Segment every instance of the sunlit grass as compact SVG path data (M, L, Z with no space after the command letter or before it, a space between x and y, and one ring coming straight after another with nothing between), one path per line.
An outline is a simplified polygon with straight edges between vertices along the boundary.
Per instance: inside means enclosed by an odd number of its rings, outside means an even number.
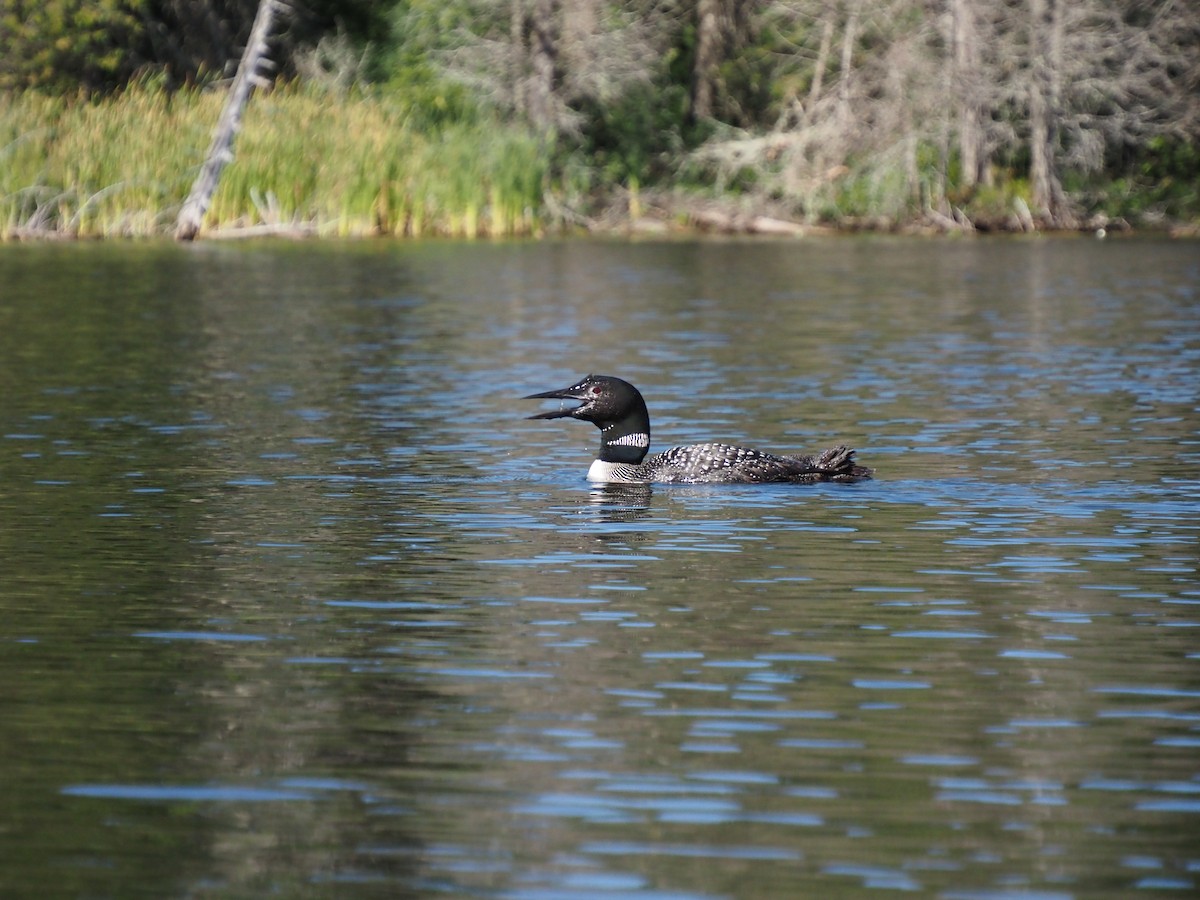
M403 107L383 97L360 96L345 102L316 91L291 87L254 95L204 225L208 230L262 224L303 227L337 235L373 234L482 236L527 234L542 229L542 200L547 172L543 147L520 127L499 123L451 125L429 133L408 126ZM222 92L187 91L169 95L155 88L137 87L100 101L56 98L30 93L0 97L0 236L45 232L84 236L168 234L205 155L225 98Z

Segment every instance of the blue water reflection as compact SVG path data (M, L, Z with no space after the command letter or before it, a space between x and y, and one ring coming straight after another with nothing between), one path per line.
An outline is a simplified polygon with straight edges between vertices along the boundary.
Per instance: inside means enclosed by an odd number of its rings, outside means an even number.
M12 780L0 835L6 896L59 884L65 896L467 896L521 898L773 898L901 891L945 898L1066 898L1194 891L1200 880L1200 692L1196 688L1200 519L1200 267L1193 246L1171 242L987 241L932 243L870 239L806 243L725 242L1 248L0 524L4 762ZM520 396L594 369L634 379L650 398L655 447L710 437L793 451L851 442L879 477L859 486L595 487L582 481L597 435L581 423L529 423Z

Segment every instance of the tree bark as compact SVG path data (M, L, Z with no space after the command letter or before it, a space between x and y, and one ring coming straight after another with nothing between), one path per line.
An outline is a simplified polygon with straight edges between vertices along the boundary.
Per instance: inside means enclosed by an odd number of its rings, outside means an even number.
M508 55L509 68L508 75L513 96L513 103L517 112L528 117L529 113L529 96L525 70L527 54L526 49L526 23L525 0L510 0L511 4L509 28L510 51Z
M1064 18L1061 5L1065 0L1029 0L1030 24L1031 68L1029 98L1030 135L1030 179L1033 204L1051 226L1072 227L1075 221L1058 174L1059 117L1061 113L1061 93L1063 58Z
M834 21L833 14L829 13L823 22L821 38L808 97L808 109L805 116L811 116L811 112L821 97L823 82L831 49L834 29Z
M951 68L953 82L949 87L952 95L957 98L958 142L960 161L960 181L963 188L971 188L980 181L986 181L982 127L983 115L976 88L979 64L977 13L971 0L951 0L953 60Z
M844 130L850 120L850 94L853 66L853 52L859 20L862 0L848 0L847 17L842 40L838 92L838 118Z
M561 15L560 42L562 49L562 55L568 61L561 68L590 71L593 54L590 40L599 30L600 17L597 0L562 0L563 5Z
M177 220L175 239L182 241L191 241L198 235L218 185L221 173L225 165L233 159L233 144L240 126L243 112L254 86L267 83L258 73L260 67L271 64L266 56L267 41L272 25L277 0L261 0L236 76L220 118L208 153L190 193L182 207Z
M530 59L532 74L529 103L529 117L535 127L543 131L551 130L554 125L554 112L553 108L556 80L558 52L558 32L556 18L556 0L535 0L530 25Z
M720 0L698 0L696 8L696 37L695 56L693 66L689 116L694 121L704 118L709 118L713 115L716 71L720 60Z

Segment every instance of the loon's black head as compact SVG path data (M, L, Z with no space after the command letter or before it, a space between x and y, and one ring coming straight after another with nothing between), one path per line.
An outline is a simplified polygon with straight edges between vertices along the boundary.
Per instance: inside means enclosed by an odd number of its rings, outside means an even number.
M526 399L560 399L581 401L581 405L573 408L563 408L534 415L530 419L548 419L571 417L592 422L602 429L609 423L621 420L634 411L646 408L640 392L631 384L613 376L589 375L568 388L529 395Z
M612 376L588 375L568 388L529 395L526 399L556 399L580 401L580 406L535 414L530 419L552 419L570 417L591 422L602 431L601 460L639 464L648 452L650 435L649 417L645 402L638 389L628 382Z

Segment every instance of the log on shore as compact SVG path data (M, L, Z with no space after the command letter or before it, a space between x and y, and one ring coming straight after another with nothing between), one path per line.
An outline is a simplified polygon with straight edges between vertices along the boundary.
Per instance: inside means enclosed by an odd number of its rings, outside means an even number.
M747 234L796 236L806 234L809 230L804 224L759 214L741 215L714 209L702 209L692 212L691 217L693 225L702 230L731 234Z
M296 223L273 223L217 228L206 233L207 240L232 240L265 237L281 237L297 239L312 238L320 233L315 223Z
M177 220L175 238L181 241L191 241L197 236L217 188L222 168L233 159L233 143L240 127L243 112L254 86L268 83L259 73L260 68L271 64L266 55L267 44L278 0L260 0L256 16L231 89L203 165L188 197L183 205Z

